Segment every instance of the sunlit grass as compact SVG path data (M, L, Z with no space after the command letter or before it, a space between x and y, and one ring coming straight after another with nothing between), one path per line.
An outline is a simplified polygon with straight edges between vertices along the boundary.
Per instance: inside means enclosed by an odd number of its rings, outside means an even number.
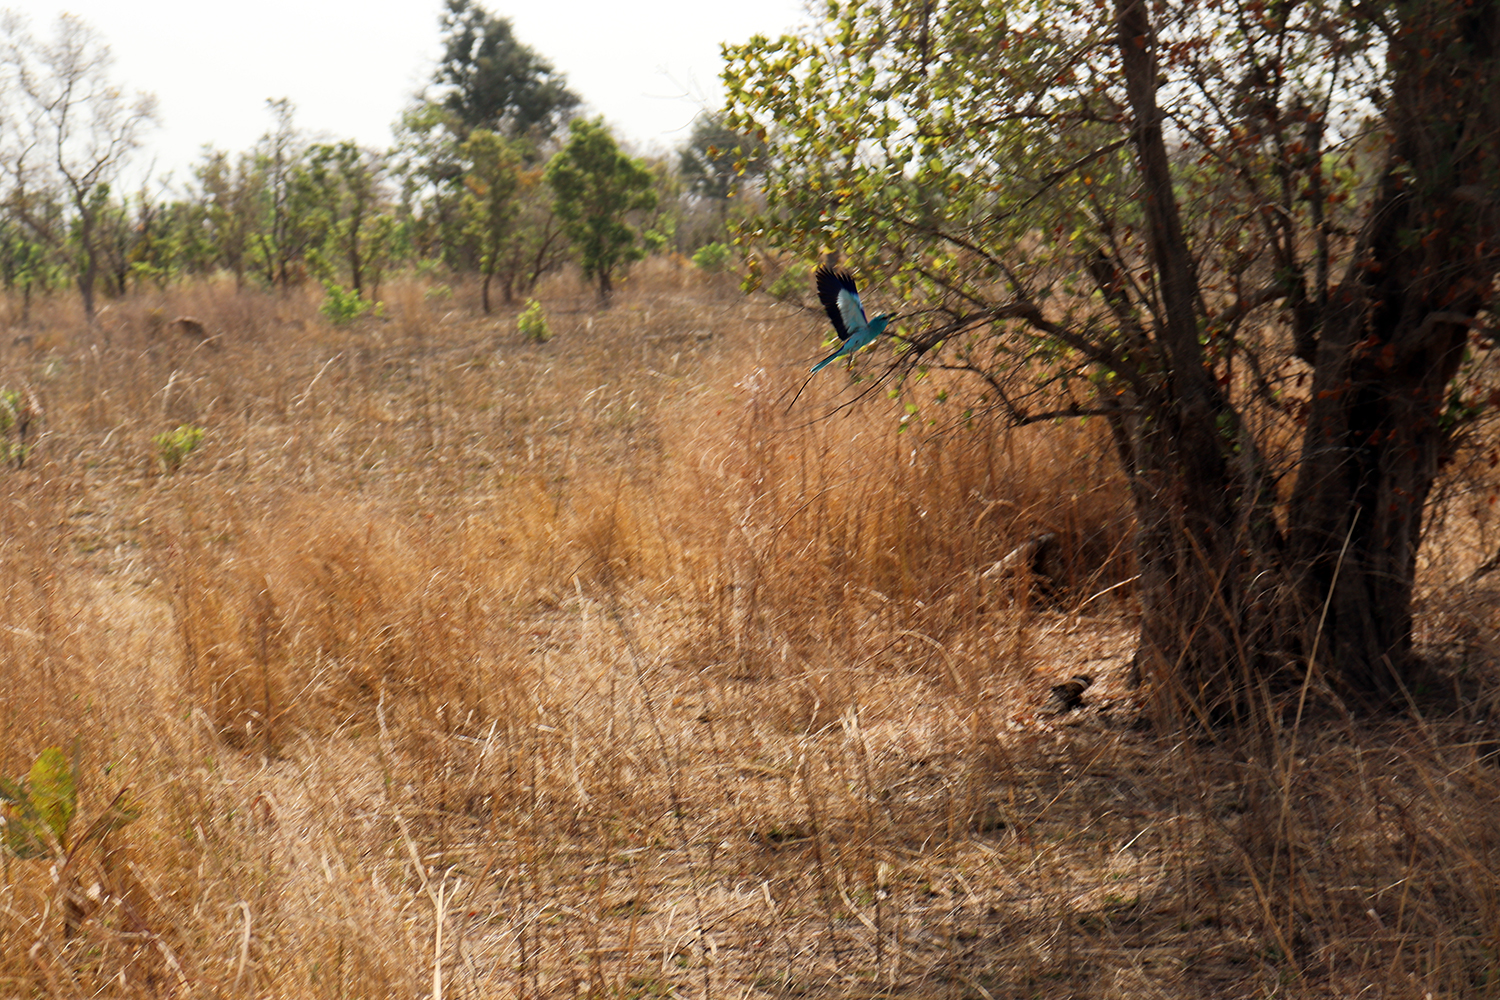
M517 307L481 319L472 288L431 296L419 281L387 286L385 317L333 328L319 317L317 295L270 296L205 285L113 304L90 332L66 298L44 304L0 346L0 387L29 386L46 413L32 461L5 472L0 518L0 776L22 776L43 747L62 746L79 765L84 823L129 784L142 816L75 860L81 891L70 901L45 865L8 859L0 902L0 993L22 995L414 995L433 992L435 962L450 996L1306 996L1492 994L1497 972L1495 773L1483 727L1461 716L1379 726L1326 717L1290 736L1189 743L1149 730L1125 684L1131 644L1130 522L1099 428L970 426L928 398L916 429L899 432L902 404L879 394L848 412L849 375L831 368L786 412L823 333L817 313L703 287L694 270L651 264L601 314L575 278L539 290L553 338L539 344L516 329ZM1060 540L1047 585L987 571L1018 544L1049 531ZM152 438L183 424L204 428L201 445L164 476ZM1049 685L1081 671L1097 678L1078 713L1048 714ZM202 323L209 342L164 323L186 314ZM1494 653L1475 632L1473 671Z

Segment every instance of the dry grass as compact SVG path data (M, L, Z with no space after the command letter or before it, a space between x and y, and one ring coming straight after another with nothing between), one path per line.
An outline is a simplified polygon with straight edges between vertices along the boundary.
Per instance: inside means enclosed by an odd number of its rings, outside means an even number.
M1100 440L1086 427L1007 434L959 425L929 401L937 425L898 434L899 404L878 399L847 415L832 411L848 377L829 371L785 414L823 325L816 316L704 286L694 273L658 264L641 272L603 315L571 278L542 289L556 339L526 344L508 312L481 319L466 287L450 298L415 281L386 288L387 319L330 329L311 302L203 286L114 305L90 333L66 299L44 305L0 347L0 387L28 385L44 409L43 436L24 469L5 471L0 516L0 775L22 775L42 747L65 746L79 763L84 822L130 784L143 815L76 859L78 899L45 863L5 860L0 905L0 996L518 996L1432 996L1500 993L1496 742L1476 713L1379 725L1326 716L1231 744L1177 743L1145 730L1123 685L1131 617L1127 580L1129 522ZM1489 676L1495 602L1453 583L1423 622L1468 621L1465 668ZM1019 542L1046 530L1060 536L1061 582L1048 592L982 573ZM151 438L183 422L207 429L202 448L165 475ZM1063 717L1043 711L1050 684L1080 671L1097 676L1083 710ZM188 312L205 324L206 346L167 325Z

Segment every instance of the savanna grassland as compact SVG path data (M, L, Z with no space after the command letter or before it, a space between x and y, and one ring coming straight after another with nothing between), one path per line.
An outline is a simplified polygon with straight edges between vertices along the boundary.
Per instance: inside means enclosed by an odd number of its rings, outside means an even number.
M1133 623L1128 502L1096 425L1004 430L917 391L917 415L879 391L843 410L861 388L833 367L787 412L826 325L819 315L658 259L639 269L602 313L573 276L540 288L553 338L539 343L517 332L515 309L482 318L474 289L412 279L386 287L384 316L335 327L318 314L319 293L266 294L206 283L112 303L90 330L69 295L40 303L0 341L0 387L24 393L34 413L24 465L0 472L0 776L23 777L44 748L60 747L78 772L78 811L67 857L5 858L0 874L0 996L511 997L1409 997L1500 994L1500 741L1489 726L1497 615L1482 555L1491 550L1483 461L1449 488L1425 577L1421 632L1452 691L1415 692L1409 712L1370 718L1343 713L1333 692L1269 695L1264 723L1215 736L1182 736L1126 685ZM1058 538L1048 581L986 571L1020 543L1048 531ZM1048 689L1079 672L1095 678L1077 711L1056 712ZM177 468L156 437L186 424L204 433ZM183 314L201 321L206 342L170 322Z

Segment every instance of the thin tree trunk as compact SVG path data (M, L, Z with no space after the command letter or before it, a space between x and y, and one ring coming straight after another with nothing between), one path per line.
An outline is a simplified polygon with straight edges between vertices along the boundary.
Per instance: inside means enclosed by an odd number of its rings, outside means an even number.
M348 259L351 272L351 282L353 290L358 294L362 292L363 262L361 258L360 231L362 212L357 206L352 213L349 225L350 229Z
M95 284L98 270L98 266L92 243L92 220L84 207L80 205L79 233L84 262L77 279L86 319L91 326L95 319Z
M1199 334L1198 287L1178 210L1156 96L1155 42L1145 0L1116 0L1117 41L1136 127L1133 140L1141 173L1150 253L1160 280L1163 310L1156 318L1157 342L1163 347L1152 386L1135 403L1150 416L1130 422L1131 484L1138 525L1137 549L1141 619L1135 674L1153 680L1159 694L1187 697L1186 711L1210 717L1220 716L1236 702L1249 643L1243 623L1247 525L1239 506L1247 491L1228 457L1237 435L1233 412L1204 360Z

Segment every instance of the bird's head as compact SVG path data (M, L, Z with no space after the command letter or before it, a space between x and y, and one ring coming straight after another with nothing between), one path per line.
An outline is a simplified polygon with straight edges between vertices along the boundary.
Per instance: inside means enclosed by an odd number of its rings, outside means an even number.
M869 321L869 328L874 336L879 336L883 334L888 323L891 317L888 315L880 315Z

